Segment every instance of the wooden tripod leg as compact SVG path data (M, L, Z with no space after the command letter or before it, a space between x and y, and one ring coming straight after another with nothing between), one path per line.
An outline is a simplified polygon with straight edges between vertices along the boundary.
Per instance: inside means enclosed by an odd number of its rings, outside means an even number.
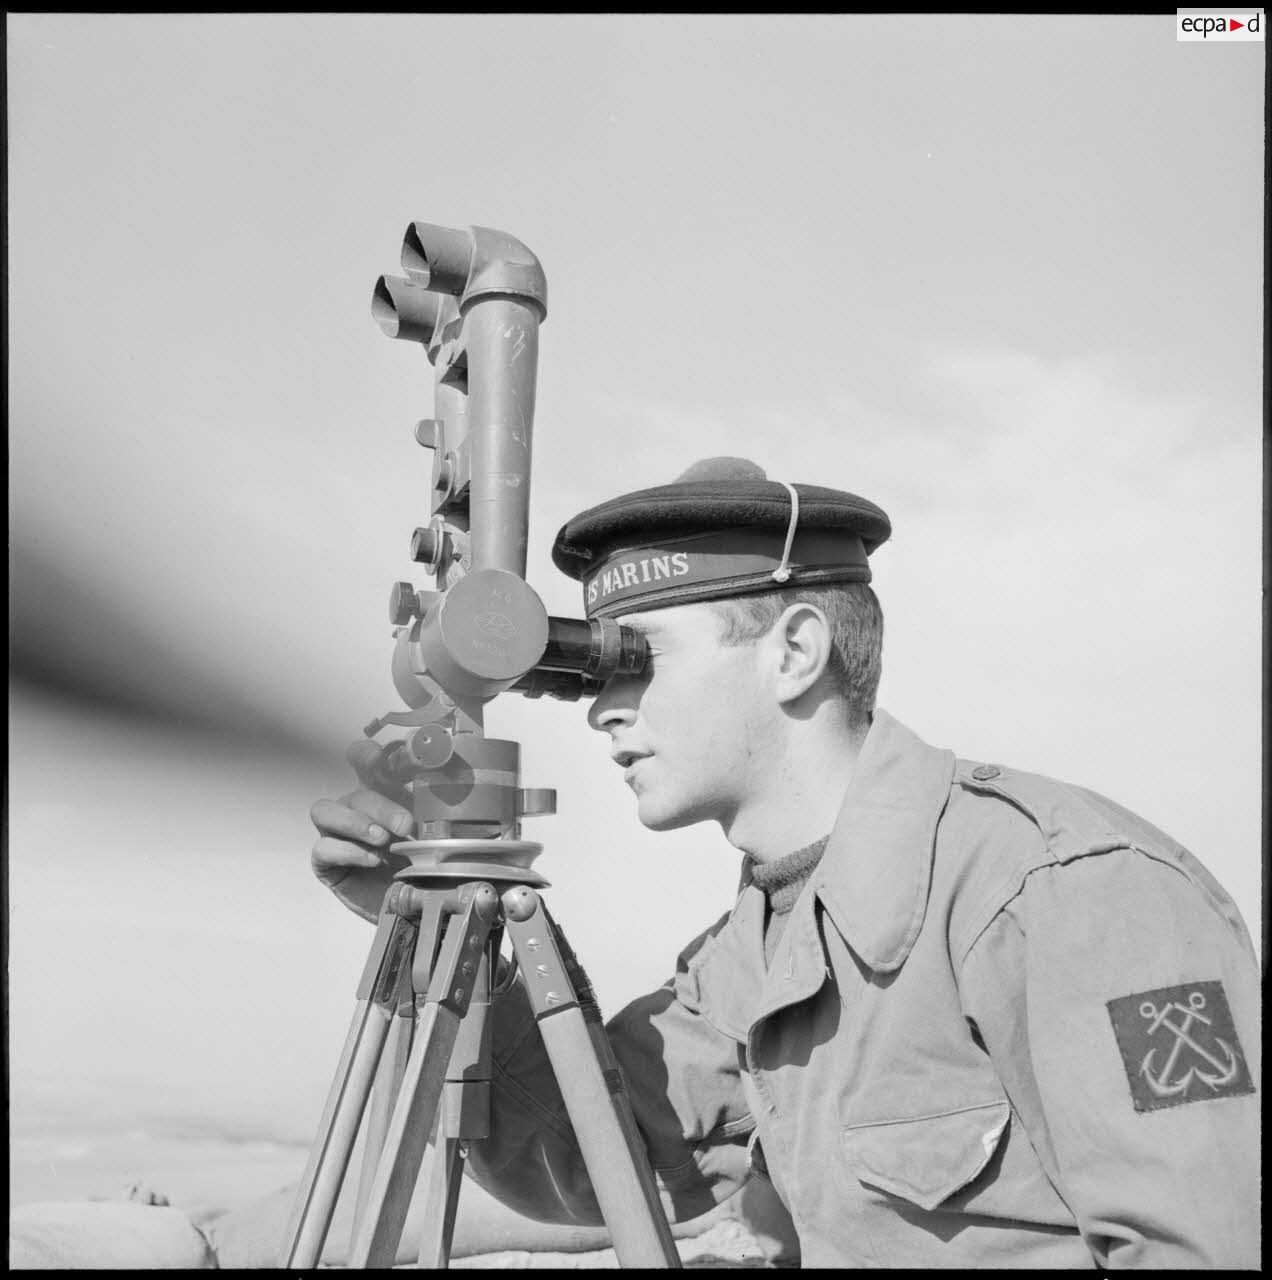
M417 1262L422 1269L443 1269L448 1267L463 1170L469 1143L490 1136L490 1085L492 1070L490 1003L493 972L497 970L502 929L498 924L490 931L463 1022L451 1055L435 1143L430 1153L424 1221Z
M298 1189L284 1245L285 1267L306 1269L317 1267L396 1003L399 985L409 970L409 959L416 934L415 926L391 911L387 898L357 992L357 1004L324 1109L317 1136Z
M453 1048L468 1005L487 938L498 910L498 897L491 884L477 883L463 886L456 897L457 913L446 918L440 951L430 973L427 948L417 945L413 978L417 991L428 990L398 1097L389 1125L380 1161L350 1253L349 1267L392 1267L441 1096Z
M427 1193L428 1211L420 1241L418 1264L421 1269L444 1269L448 1267L467 1144L461 1139L439 1137L431 1155Z
M617 1064L598 1019L590 1030L564 964L555 929L536 893L524 885L503 894L505 927L511 940L547 1052L621 1267L679 1268L681 1264ZM598 1054L597 1037L605 1046Z
M370 1100L354 1216L350 1229L350 1240L356 1235L365 1210L375 1172L378 1166L393 1106L400 1091L411 1046L414 1026L414 999L409 980L401 984L396 1016L391 1019L386 1042L382 1052Z

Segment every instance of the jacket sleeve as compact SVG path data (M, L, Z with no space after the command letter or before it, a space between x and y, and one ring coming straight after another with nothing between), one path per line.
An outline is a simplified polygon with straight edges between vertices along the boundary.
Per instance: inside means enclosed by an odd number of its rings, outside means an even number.
M1259 1267L1260 984L1253 949L1232 903L1178 862L1132 848L1117 848L1034 869L970 947L959 979L964 1008L985 1043L1015 1111L1100 1269Z
M745 1139L754 1126L741 1089L737 1043L713 1029L698 1013L686 977L690 961L709 931L681 954L676 977L656 991L634 1001L608 1023L607 1029L669 1218L681 1222L698 1216L734 1193L746 1179ZM501 1201L529 1217L548 1222L599 1224L602 1219L556 1078L521 979L492 1005L493 1038L490 1136L472 1145L467 1167L472 1176Z

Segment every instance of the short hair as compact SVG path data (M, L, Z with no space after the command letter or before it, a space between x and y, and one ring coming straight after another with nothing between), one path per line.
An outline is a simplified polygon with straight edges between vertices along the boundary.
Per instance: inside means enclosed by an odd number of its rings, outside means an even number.
M815 605L825 613L831 626L832 645L828 668L836 681L837 689L848 705L851 722L865 722L874 708L880 679L883 626L882 610L873 589L865 583L839 583L781 589L709 601L712 608L726 623L721 643L731 646L754 642L770 631L786 608L799 603Z

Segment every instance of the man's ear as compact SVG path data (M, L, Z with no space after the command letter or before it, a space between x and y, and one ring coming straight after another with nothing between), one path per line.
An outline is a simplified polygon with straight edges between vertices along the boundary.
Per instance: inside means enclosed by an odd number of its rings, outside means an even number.
M818 606L808 603L798 603L787 607L770 632L769 637L774 644L775 676L775 692L779 703L788 703L800 697L817 683L829 665L832 649L832 629L826 614Z

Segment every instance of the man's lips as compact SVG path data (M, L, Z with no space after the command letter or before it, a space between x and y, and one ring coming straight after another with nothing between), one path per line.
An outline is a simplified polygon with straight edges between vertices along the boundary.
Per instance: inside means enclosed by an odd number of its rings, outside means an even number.
M612 751L612 758L623 770L624 781L630 784L632 780L638 763L648 757L653 753L628 750Z

